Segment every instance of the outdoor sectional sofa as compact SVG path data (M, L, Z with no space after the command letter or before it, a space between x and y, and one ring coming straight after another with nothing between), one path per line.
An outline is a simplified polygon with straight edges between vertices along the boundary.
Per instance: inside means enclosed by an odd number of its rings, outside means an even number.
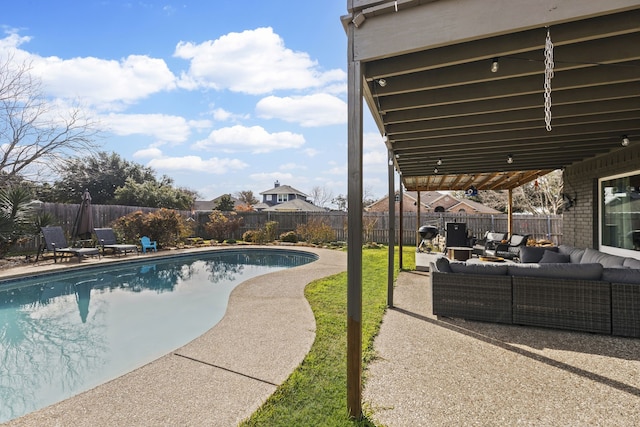
M590 248L582 249L562 245L554 248L522 248L521 263L478 263L451 262L443 257L431 264L433 314L440 316L501 323L547 327L631 337L640 337L640 260L606 254Z

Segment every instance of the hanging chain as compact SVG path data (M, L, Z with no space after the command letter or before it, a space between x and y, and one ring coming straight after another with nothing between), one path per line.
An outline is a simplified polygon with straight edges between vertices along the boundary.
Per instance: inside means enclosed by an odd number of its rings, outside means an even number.
M551 81L554 76L553 47L550 35L550 31L548 28L545 44L544 59L545 69L544 92L544 106L546 130L551 131L552 130L551 121L552 114L551 113Z

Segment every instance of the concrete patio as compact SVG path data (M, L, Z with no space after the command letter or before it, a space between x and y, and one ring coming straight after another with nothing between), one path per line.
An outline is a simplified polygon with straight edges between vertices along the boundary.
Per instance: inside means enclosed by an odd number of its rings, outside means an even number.
M421 272L401 272L394 295L395 307L387 312L375 344L379 358L369 366L364 391L364 406L378 424L388 426L552 425L575 426L630 426L640 424L640 340L575 332L437 318L431 314L429 273Z

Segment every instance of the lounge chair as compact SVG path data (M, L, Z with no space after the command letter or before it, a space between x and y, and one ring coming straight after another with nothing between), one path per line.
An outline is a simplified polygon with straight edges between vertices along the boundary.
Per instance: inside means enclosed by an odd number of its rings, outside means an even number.
M145 236L144 236L140 238L142 248L142 252L145 253L147 249L153 249L153 251L157 252L157 242L155 241L151 241L149 237Z
M487 250L491 251L495 251L496 246L506 239L508 233L492 232L486 232L483 238L477 240L473 246L473 254L476 255L481 256L485 255Z
M101 256L98 248L79 248L69 247L62 228L58 226L51 226L49 227L42 227L41 230L44 240L44 244L39 251L35 261L37 261L40 254L46 250L53 253L54 263L57 263L58 256L61 258L68 254L78 257L78 262L80 262L84 256L95 255Z
M491 255L513 260L519 260L520 254L520 248L527 245L528 240L530 237L530 235L523 235L513 234L507 243L501 243L496 245L494 250L485 250L486 255Z
M107 249L117 254L124 253L125 255L129 252L134 252L138 253L138 249L137 245L131 244L118 244L115 234L112 228L95 228L94 232L97 238L98 243L102 249L103 255Z

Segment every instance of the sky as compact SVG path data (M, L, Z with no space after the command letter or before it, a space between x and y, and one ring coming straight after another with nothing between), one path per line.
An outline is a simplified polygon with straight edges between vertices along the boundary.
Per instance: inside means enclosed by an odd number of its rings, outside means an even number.
M22 0L3 3L0 18L0 58L10 53L13 61L28 61L52 105L78 105L100 125L100 151L116 152L125 159L153 168L158 176L166 175L174 179L175 185L197 191L201 201L250 189L258 198L277 181L309 194L315 186L334 195L347 194L347 38L339 18L346 13L346 0L179 0L74 0ZM376 199L387 194L387 153L382 139L365 106L363 173L365 192Z

